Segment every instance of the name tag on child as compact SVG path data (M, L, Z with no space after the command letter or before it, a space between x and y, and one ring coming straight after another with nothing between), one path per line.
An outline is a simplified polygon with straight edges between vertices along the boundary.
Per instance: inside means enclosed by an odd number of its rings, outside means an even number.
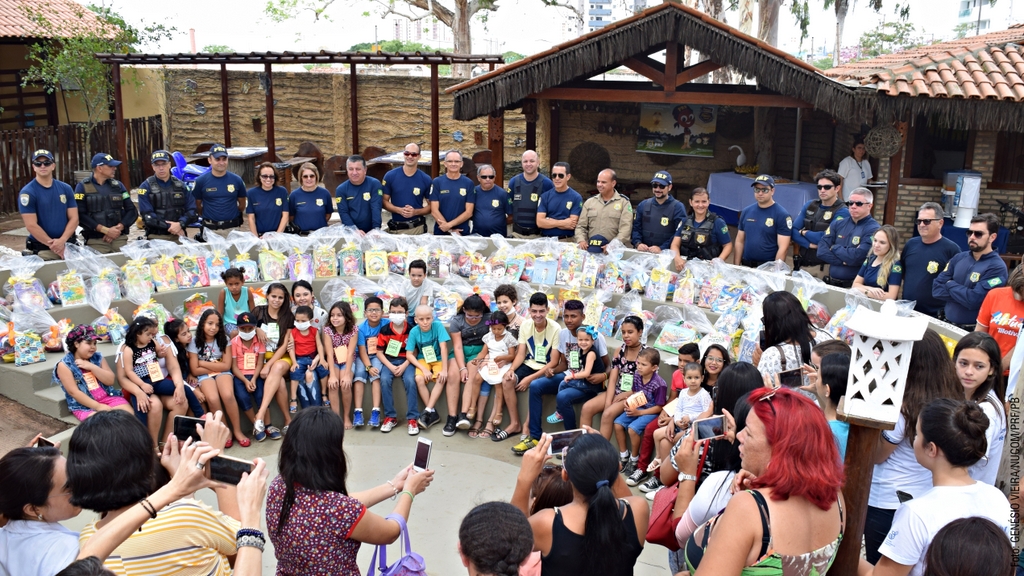
M426 346L422 349L424 360L429 363L433 363L438 361L435 350L433 346Z
M392 357L398 357L401 351L402 346L400 341L394 339L390 340L386 349L385 354Z
M634 379L634 376L631 374L622 374L620 377L620 381L619 385L620 391L627 392L632 391Z
M569 369L576 370L580 369L580 358L578 350L572 350L568 353L568 357Z
M636 393L629 397L626 401L626 407L636 409L648 404L647 399L645 393L642 391Z
M492 361L488 363L489 374L492 375L497 375L499 372L499 368L495 362Z
M534 360L540 361L547 362L547 358L548 348L546 344L539 344L535 346Z
M256 353L252 352L243 353L243 361L242 370L255 370L256 364Z
M88 390L92 391L99 388L99 384L97 380L94 375L89 372L83 371L83 378L87 385Z
M376 337L371 338L366 341L367 354L371 356L375 355L377 351L377 344Z
M161 367L157 361L151 361L147 363L147 369L150 377L150 381L154 383L164 379L164 376Z

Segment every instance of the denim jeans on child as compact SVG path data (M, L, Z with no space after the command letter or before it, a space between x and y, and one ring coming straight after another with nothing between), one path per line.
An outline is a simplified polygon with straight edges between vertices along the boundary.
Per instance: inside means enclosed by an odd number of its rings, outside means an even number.
M415 377L415 367L410 364L402 373L401 378L405 388L407 405L406 418L411 422L416 420L419 416L418 404L419 400ZM380 379L383 409L385 417L397 418L397 413L394 406L394 396L392 385L395 375L387 368L381 368L381 375ZM392 365L397 366L405 362L405 358L388 358Z
M370 376L366 367L363 363L360 357L357 356L355 362L353 376L353 381L367 383L377 379ZM385 371L381 362L376 356L369 357L371 368L376 368L381 374ZM415 371L414 366L411 370Z
M298 356L296 359L297 365L291 372L290 376L291 380L298 382L298 387L297 400L302 408L322 405L322 391L320 383L321 380L328 377L329 371L324 365L318 365L314 371L314 376L312 384L305 383L305 375L313 360L313 356Z
M142 380L153 387L153 394L159 396L173 396L176 388L173 383L168 377L155 383L150 382L148 377ZM201 417L205 412L201 404L198 400L189 386L185 384L184 389L186 400L195 417ZM139 411L136 397L131 394L130 401L136 415L144 425L148 425L148 414Z
M235 395L236 400L242 412L252 409L258 410L262 405L264 389L264 379L256 377L256 391L249 392L244 382L236 376L233 379ZM251 396L255 398L255 407L253 404Z

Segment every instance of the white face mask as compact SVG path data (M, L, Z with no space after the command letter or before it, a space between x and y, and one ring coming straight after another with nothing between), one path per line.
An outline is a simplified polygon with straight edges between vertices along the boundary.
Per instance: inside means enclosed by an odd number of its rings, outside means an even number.
M389 315L389 319L391 323L398 325L402 325L406 320L405 314L399 313L393 313Z
M244 341L249 341L253 339L256 335L255 330L246 332L244 331L239 331L238 336Z
M295 322L294 324L295 328L299 329L300 330L306 330L310 328L311 324L310 322Z

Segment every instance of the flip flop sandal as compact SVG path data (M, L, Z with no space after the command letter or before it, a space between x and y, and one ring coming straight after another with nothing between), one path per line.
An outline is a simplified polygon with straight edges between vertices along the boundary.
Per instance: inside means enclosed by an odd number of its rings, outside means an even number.
M294 399L290 399L289 406L289 413L294 415L297 411L297 399L292 398Z
M493 429L484 427L482 430L480 430L477 435L476 438L480 439L484 439L491 438L494 433Z
M469 429L468 434L469 438L477 438L482 428L483 420L474 420L473 426Z
M516 432L510 433L504 430L500 430L496 432L491 436L491 440L495 442L500 442L505 440L517 434L519 434L522 432Z

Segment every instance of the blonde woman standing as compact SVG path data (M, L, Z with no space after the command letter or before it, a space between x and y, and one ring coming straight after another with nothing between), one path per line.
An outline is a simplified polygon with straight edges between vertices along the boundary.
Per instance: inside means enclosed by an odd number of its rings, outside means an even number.
M896 300L904 273L900 261L900 239L897 231L892 225L884 225L874 234L871 252L855 278L851 289L859 291L869 297L881 300Z

